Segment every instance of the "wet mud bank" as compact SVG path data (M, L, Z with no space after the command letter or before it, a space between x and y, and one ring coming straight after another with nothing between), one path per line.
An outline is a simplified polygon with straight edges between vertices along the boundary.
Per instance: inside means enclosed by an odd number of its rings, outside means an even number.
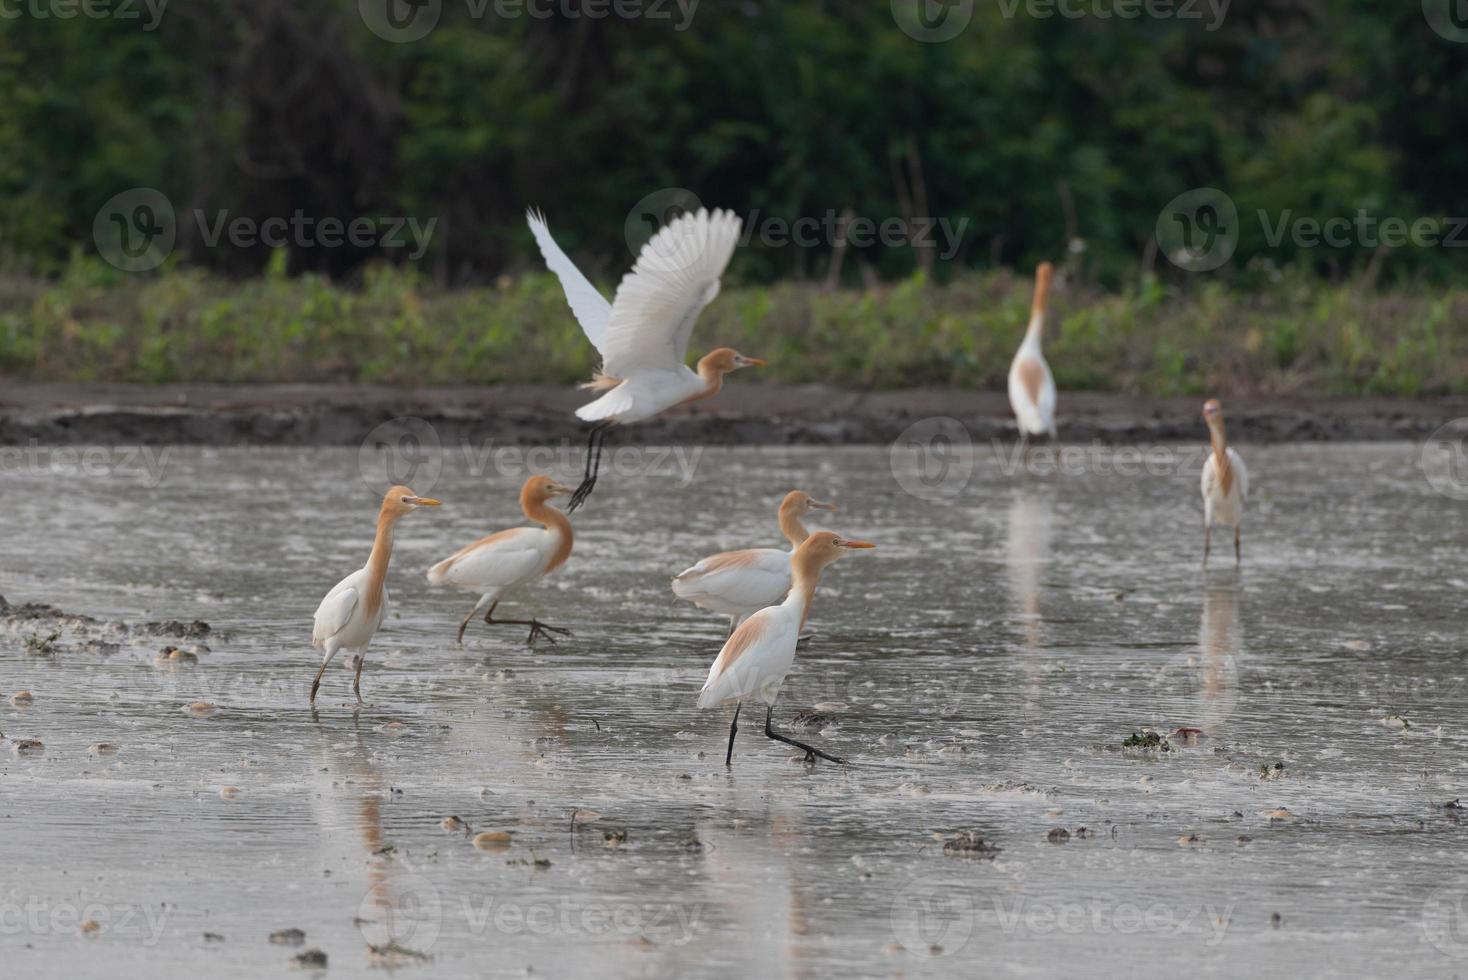
M445 443L467 440L529 445L554 440L582 440L585 428L572 413L587 397L570 386L538 385L413 389L355 385L271 385L267 386L18 384L0 381L0 445L208 445L353 446L382 422L409 415L427 421ZM1016 431L1003 393L936 389L866 392L821 385L732 384L715 399L637 427L642 444L771 445L854 445L891 443L915 422L941 416L960 420L975 442L1011 441ZM1296 396L1240 397L1226 399L1231 437L1244 442L1421 440L1452 419L1468 417L1468 398L1374 399ZM1199 397L1156 398L1100 393L1062 394L1059 411L1061 443L1118 445L1203 439Z

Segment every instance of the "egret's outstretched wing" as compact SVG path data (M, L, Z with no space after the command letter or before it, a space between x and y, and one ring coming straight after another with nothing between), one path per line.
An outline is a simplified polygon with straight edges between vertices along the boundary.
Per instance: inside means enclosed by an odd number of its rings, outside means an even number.
M700 210L683 214L662 228L644 246L631 272L620 283L613 303L603 351L603 374L622 379L641 371L684 368L690 335L699 313L718 295L720 279L738 243L742 221L734 212Z
M612 307L601 293L580 271L558 245L550 233L544 217L539 211L527 210L527 221L547 266L559 279L569 305L587 337L602 355L606 357L605 340Z

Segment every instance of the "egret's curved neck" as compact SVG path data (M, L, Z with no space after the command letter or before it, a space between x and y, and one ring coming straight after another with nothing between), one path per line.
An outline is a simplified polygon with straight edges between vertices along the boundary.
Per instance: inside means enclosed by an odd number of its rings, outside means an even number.
M1210 441L1213 452L1220 466L1227 463L1227 442L1225 429L1222 419L1209 421Z
M366 567L368 572L366 602L366 610L369 616L375 616L382 606L385 582L392 551L395 526L399 515L385 510L379 514L373 547Z
M557 536L557 546L550 559L546 571L556 568L568 558L572 550L574 538L572 526L565 514L545 501L531 498L522 494L521 501L522 510L527 518L541 524L549 531Z
M787 508L781 507L779 514L779 525L782 533L793 547L797 547L809 537L809 533L802 520L796 508Z
M1031 316L1027 329L1025 343L1036 348L1040 345L1048 299L1048 294L1051 274L1048 265L1042 268L1037 275L1032 302Z
M804 628L818 583L824 566L810 556L797 553L792 562L792 587L784 603L800 611L800 627Z
M724 378L724 373L707 356L699 361L697 365L697 374L704 383L705 387L684 401L688 402L700 400L712 397L720 392Z

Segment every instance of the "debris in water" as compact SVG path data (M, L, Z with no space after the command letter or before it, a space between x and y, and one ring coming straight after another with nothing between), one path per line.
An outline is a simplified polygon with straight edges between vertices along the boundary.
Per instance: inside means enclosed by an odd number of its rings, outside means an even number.
M20 707L29 705L33 702L34 698L32 694L29 690L21 690L12 695L10 701L13 706Z
M1174 736L1182 745L1189 746L1195 746L1204 740L1205 736L1201 728L1184 726L1179 728L1174 732Z
M197 656L173 646L165 646L155 658L155 664L162 666L173 666L195 664L199 661Z
M306 933L298 928L286 928L271 933L268 938L270 943L280 945L302 945L306 938Z
M1286 768L1283 762L1276 762L1272 765L1267 763L1261 764L1259 771L1260 778L1267 781L1272 780L1277 780L1283 778L1286 773Z
M943 844L943 853L948 856L991 860L1001 851L999 847L985 842L982 838L970 831L960 831Z
M828 727L838 724L839 720L834 714L816 711L797 712L789 721L789 727L793 730L799 732L813 732L817 733Z
M222 942L226 941L224 936L222 934L206 931L202 934L204 942Z
M1062 844L1068 842L1072 836L1066 828L1061 827L1051 828L1047 835L1048 842L1055 844Z
M217 711L217 707L213 703L200 701L191 703L183 707L183 711L193 717L198 718L206 718L211 716Z
M325 969L327 965L327 954L320 950L313 949L304 951L293 957L291 962L296 968L305 969Z
M378 959L387 960L389 966L396 960L404 959L420 961L427 961L432 959L430 954L404 947L394 941L380 945L368 944L368 949L371 956Z
M1200 834L1193 833L1187 835L1181 836L1177 839L1177 843L1181 846L1196 846L1201 845L1206 842Z
M89 754L99 757L111 756L117 754L118 748L115 744L102 742L98 742L89 746L87 750Z
M61 630L57 629L44 636L33 633L26 636L24 640L24 645L27 653L37 656L46 656L53 655L56 651L56 642L62 635Z
M1292 821L1296 818L1294 814L1286 808L1279 808L1267 811L1263 814L1271 823Z
M439 826L446 832L461 832L468 837L472 832L470 826L459 817L455 815L451 815L442 819Z
M1173 751L1172 743L1153 729L1147 728L1140 733L1134 733L1121 743L1122 749L1149 752L1163 753Z
M32 739L15 740L12 744L12 750L17 756L39 754L44 750L44 746L41 741Z
M236 798L240 795L241 791L239 787L231 785L220 786L219 793L220 798L226 800L231 800Z
M1410 728L1410 723L1405 717L1395 714L1391 714L1386 716L1379 720L1380 724L1385 727L1396 730L1406 730Z
M512 842L512 834L505 831L485 831L474 836L472 842L475 847L484 850L503 850L509 848Z
M626 842L627 838L627 833L626 829L609 829L603 832L603 842L605 847L612 848L618 848Z
M399 736L405 733L408 729L408 725L401 721L394 720L385 723L378 727L378 731L383 734L394 736Z
M95 935L101 931L101 925L96 920L88 919L80 923L79 930L82 935Z

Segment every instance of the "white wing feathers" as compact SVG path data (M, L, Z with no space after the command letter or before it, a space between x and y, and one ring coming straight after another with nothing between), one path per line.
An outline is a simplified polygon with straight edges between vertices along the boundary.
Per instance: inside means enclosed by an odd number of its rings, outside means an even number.
M314 615L312 642L313 647L321 648L327 640L341 631L348 623L359 602L359 594L352 576L342 582L324 597Z
M686 353L693 325L700 312L718 295L719 281L738 243L743 222L734 212L701 210L683 214L662 228L644 246L634 266L618 287L602 347L604 375L621 378L651 370L686 370Z
M587 337L602 355L606 356L605 343L608 323L612 313L612 306L599 291L580 271L558 245L550 233L543 214L532 210L527 212L527 221L548 269L558 277L569 305Z

